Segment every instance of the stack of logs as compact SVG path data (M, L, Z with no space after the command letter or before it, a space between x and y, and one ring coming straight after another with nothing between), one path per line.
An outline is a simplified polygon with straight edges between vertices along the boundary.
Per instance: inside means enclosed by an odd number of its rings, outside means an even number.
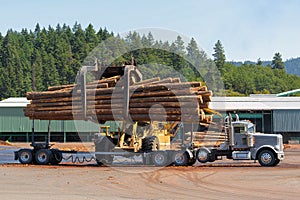
M94 120L100 123L111 120L124 120L124 108L125 104L124 95L124 82L120 76L117 76L90 82L86 84L86 97L87 101L86 110L86 114L83 113L82 96L80 85L74 84L49 87L48 91L40 92L28 92L26 96L31 102L24 110L25 115L32 119L49 120ZM148 121L152 120L163 121L176 121L197 122L209 124L211 120L211 115L205 111L209 109L209 103L211 100L211 92L207 90L207 86L202 86L200 82L181 82L179 78L168 78L160 80L160 78L153 78L129 85L129 119L136 121Z
M206 146L206 147L210 146L215 147L219 146L221 143L226 141L227 139L227 137L225 133L224 132L206 131L204 132L194 132L193 134L193 138L194 146L197 147Z

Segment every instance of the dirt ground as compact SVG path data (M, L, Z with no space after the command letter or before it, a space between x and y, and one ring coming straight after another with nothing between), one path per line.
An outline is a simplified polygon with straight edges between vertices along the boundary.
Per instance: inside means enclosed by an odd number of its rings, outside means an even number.
M286 146L286 159L276 167L260 167L258 163L253 163L253 161L238 161L224 160L218 161L212 164L201 164L197 163L191 167L167 167L163 168L136 166L127 166L99 167L92 163L87 163L83 165L78 165L67 163L56 166L49 166L23 165L14 163L0 164L0 200L10 199L35 200L46 199L61 200L70 199L74 200L89 199L190 199L194 198L205 199L278 199L284 200L299 199L300 193L299 189L300 185L300 150L299 145ZM82 147L81 144L56 144L58 148L74 149L75 147L79 149L92 148L92 144ZM13 148L12 146L0 146L2 150ZM25 146L28 144L13 144L16 147Z

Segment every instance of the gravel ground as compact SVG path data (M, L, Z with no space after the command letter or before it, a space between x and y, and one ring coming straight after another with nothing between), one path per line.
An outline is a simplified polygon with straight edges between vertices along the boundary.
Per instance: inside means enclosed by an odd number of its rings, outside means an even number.
M51 199L55 200L66 199L78 200L85 199L190 199L194 198L209 199L299 199L300 194L299 190L300 184L300 150L299 145L287 146L285 160L276 167L260 167L258 163L253 163L253 161L239 161L223 160L210 164L201 164L197 163L192 167L166 167L162 168L152 167L146 167L134 165L116 165L112 167L98 167L95 162L85 163L79 165L66 162L57 166L50 166L22 165L17 162L13 161L13 151L21 147L25 147L29 144L17 144L0 146L0 169L0 196L1 200L12 199L32 200L39 199ZM72 144L56 144L56 146L61 148L82 150L92 148L92 143L85 145L76 143Z

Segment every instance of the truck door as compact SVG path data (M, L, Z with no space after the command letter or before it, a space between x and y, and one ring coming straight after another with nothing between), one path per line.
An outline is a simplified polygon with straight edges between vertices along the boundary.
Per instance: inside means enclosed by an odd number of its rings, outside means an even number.
M237 125L239 126L235 126L233 127L234 135L234 147L232 148L236 149L239 149L248 148L247 139L246 131L247 131L245 126L243 125Z

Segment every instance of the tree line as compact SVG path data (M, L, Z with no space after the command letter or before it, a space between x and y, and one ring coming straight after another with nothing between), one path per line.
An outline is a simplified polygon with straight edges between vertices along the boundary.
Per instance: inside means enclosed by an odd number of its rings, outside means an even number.
M114 35L105 29L100 29L97 33L91 24L84 30L81 25L76 23L72 28L64 24L63 26L58 24L55 29L49 25L48 29L42 28L37 24L34 31L23 29L19 32L9 29L4 37L0 33L0 98L15 97L24 97L27 91L41 91L46 90L48 86L63 84L74 83L77 71L81 66L81 62L94 47L101 41Z
M167 41L155 40L151 33L141 35L135 32L131 32L124 38L109 31L105 28L96 31L92 24L83 29L77 22L73 27L58 24L55 28L51 27L45 28L37 24L34 30L23 29L19 32L9 29L5 35L0 34L0 98L17 97L23 97L29 91L44 91L50 86L74 83L78 71L83 64L93 64L96 57L106 58L99 61L101 65L120 65L129 61L133 56L143 74L144 78L176 76L188 81L201 80L218 95L246 95L252 93L276 93L300 87L300 77L287 74L283 68L274 68L273 65L265 67L260 64L247 64L237 67L227 62L223 46L220 41L216 43L212 60L203 50L198 48L196 41L192 38L187 45L179 35L174 41Z
M300 88L300 77L296 75L292 75L287 73L285 69L284 63L282 59L282 55L278 52L274 54L272 61L264 67L262 62L259 58L256 63L245 63L240 66L236 66L231 62L225 62L225 52L223 46L219 40L215 45L214 49L215 53L213 54L215 63L216 63L217 67L221 72L225 90L228 96L237 96L253 94L274 94L286 91Z

